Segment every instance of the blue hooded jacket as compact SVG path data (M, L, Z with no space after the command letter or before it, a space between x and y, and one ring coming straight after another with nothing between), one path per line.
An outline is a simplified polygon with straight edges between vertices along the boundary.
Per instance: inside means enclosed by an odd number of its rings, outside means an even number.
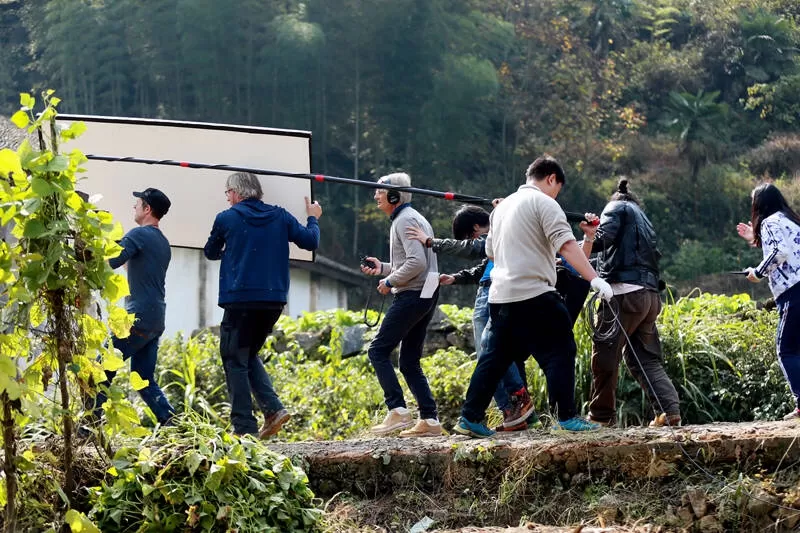
M293 242L303 249L312 251L318 248L320 235L317 217L308 217L306 227L302 226L295 217L281 207L267 204L257 199L251 198L242 201L217 215L209 238L204 248L204 255L211 260L221 260L218 305L223 308L229 304L249 302L286 302L289 288L289 243Z

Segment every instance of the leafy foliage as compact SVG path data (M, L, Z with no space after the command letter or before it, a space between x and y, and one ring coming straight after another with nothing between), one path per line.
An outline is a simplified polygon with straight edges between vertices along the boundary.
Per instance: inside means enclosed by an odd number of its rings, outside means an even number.
M91 491L94 504L90 516L101 530L110 532L157 531L258 531L281 532L310 530L322 512L312 504L313 495L304 472L293 465L288 458L277 455L252 438L240 439L194 415L180 417L176 425L162 428L153 439L136 446L120 448L116 453L109 473L112 478Z

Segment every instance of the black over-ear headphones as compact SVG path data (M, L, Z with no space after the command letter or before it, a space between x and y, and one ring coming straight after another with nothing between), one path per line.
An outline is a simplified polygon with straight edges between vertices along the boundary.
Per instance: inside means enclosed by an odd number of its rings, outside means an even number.
M399 203L400 201L400 192L396 190L392 189L388 189L387 192L387 200L389 204L395 205Z

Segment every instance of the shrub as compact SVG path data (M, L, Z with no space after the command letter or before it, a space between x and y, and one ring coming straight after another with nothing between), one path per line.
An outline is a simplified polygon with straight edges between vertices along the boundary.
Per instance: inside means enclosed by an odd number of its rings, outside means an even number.
M793 177L800 174L800 135L794 134L775 135L762 144L748 152L744 159L750 171L757 176L766 176L774 178L787 177Z
M110 470L111 480L92 490L93 507L89 515L103 532L163 531L307 531L316 523L322 512L312 505L313 494L304 471L292 465L288 458L275 454L250 437L240 439L194 414L178 417L176 425L160 429L156 438L144 440L140 445L122 448L116 453Z

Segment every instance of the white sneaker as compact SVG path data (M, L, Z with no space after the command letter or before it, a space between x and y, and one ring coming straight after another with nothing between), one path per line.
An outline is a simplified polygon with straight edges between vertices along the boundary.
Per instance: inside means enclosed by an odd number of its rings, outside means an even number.
M372 427L370 431L376 435L384 435L413 426L413 421L411 413L407 408L400 407L390 410L382 423Z
M447 433L437 419L419 419L413 428L403 431L398 435L401 437L431 437L447 435Z

